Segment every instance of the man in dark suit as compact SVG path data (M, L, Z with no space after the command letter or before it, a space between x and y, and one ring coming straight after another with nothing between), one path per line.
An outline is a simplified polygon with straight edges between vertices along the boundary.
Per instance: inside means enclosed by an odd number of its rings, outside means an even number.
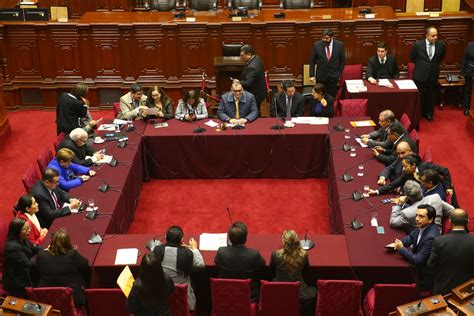
M418 284L421 289L425 291L431 291L433 286L433 273L427 266L428 259L431 253L433 241L439 234L439 229L434 222L436 215L435 209L431 206L426 204L423 204L418 206L416 213L416 224L418 228L414 230L401 241L397 239L391 244L405 260L416 266L418 277ZM407 248L412 245L412 248Z
M342 42L335 39L333 39L333 31L330 29L325 29L322 36L322 40L315 42L312 53L310 65L310 79L315 83L323 83L326 88L327 94L328 94L335 98L337 93L337 86L345 64L345 57L344 46ZM316 77L315 74L315 65L317 66L316 71Z
M256 101L254 95L249 92L243 90L242 84L238 81L234 81L231 87L231 91L223 94L217 112L218 117L221 121L233 124L243 125L250 121L255 120L258 116L258 110Z
M400 123L392 123L388 131L387 139L393 144L390 148L384 148L380 146L376 146L372 149L373 153L377 160L383 163L387 166L394 162L397 158L396 153L396 147L400 142L404 141L410 144L412 151L417 154L418 152L418 148L413 140L409 136L406 131Z
M304 116L304 98L302 94L296 91L293 80L286 80L282 82L282 86L283 92L277 93L275 96L270 110L271 116L276 117L284 117L290 119L293 117Z
M402 162L401 162L404 157L410 154L416 154L412 150L410 144L404 141L400 141L396 147L396 151L397 159L389 165L385 167L379 175L378 179L377 184L382 186L386 184L386 180L394 181L396 179L400 176L403 170Z
M410 54L410 59L415 65L413 76L414 81L419 91L421 106L421 113L428 121L433 122L433 117L436 91L440 70L440 64L445 56L446 50L444 42L438 41L438 30L434 27L428 27L426 31L426 38L423 40L416 41Z
M396 63L395 57L388 54L387 44L384 42L380 42L377 46L377 55L370 57L368 61L367 70L367 79L371 84L376 84L378 79L394 79L399 77L399 72L398 67Z
M452 230L449 234L436 238L433 244L431 255L428 261L428 265L434 272L435 276L434 283L433 294L439 294L446 295L455 287L465 282L474 277L474 271L473 267L474 259L474 236L468 234L466 231L468 220L468 214L462 209L455 209L450 214L450 219Z
M394 144L387 140L388 130L393 122L398 122L395 117L395 114L390 110L385 110L379 113L379 124L380 128L368 134L361 135L361 141L366 144L371 148L376 146L380 146L384 148L389 148Z
M240 57L242 61L246 62L246 65L243 70L240 79L240 81L245 90L249 91L251 93L255 96L257 107L260 111L261 102L267 97L267 91L265 79L264 69L264 65L261 58L257 55L256 55L253 47L249 45L242 45L241 50Z
M423 190L423 195L426 196L438 194L443 201L446 201L446 193L444 188L441 183L441 179L437 171L431 169L427 169L420 173L420 182L422 186Z
M471 104L472 77L474 74L474 42L470 42L466 48L463 59L463 63L462 65L461 72L465 79L464 92L464 102L463 100L464 108L464 114L466 117L469 113L469 111Z
M39 211L36 215L42 227L49 229L55 218L67 215L71 213L71 209L78 209L81 203L78 199L72 198L64 191L58 187L59 179L59 174L55 169L47 168L41 178L32 188L31 193L34 196L39 207ZM69 206L65 206L64 203L69 203Z
M252 279L252 300L254 301L258 300L259 280L262 270L265 266L265 261L256 249L248 248L245 245L247 238L247 228L245 224L241 222L236 222L229 228L228 235L229 239L232 245L227 247L223 247L219 248L215 257L214 260L219 270L218 277L220 278L237 279Z
M58 147L58 151L63 148L68 148L74 152L74 156L72 162L78 164L85 166L90 166L99 160L103 159L103 155L101 151L96 152L95 149L87 144L88 138L88 134L83 128L77 128L72 130L70 134L65 137Z

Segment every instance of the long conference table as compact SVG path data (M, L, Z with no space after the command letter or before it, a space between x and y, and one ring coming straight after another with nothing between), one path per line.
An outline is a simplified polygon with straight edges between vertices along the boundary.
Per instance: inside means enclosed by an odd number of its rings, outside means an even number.
M317 247L308 252L312 272L307 282L314 283L316 279L361 279L367 289L376 283L413 283L413 278L408 265L398 254L386 251L384 246L397 238L403 237L404 233L388 226L391 206L380 204L381 197L372 197L355 202L351 197L355 189L362 191L365 184L374 185L383 165L371 158L371 151L356 144L354 136L369 132L372 127L352 128L348 121L367 118L332 118L328 125L298 125L292 129L276 131L270 129L276 119L260 119L248 125L246 129L217 132L208 127L204 135L193 133L194 125L170 120L167 128L153 128L152 122L135 121L136 130L128 133L128 145L124 148L118 148L115 141L105 143L105 149L119 161L116 167L105 165L98 167L97 175L80 187L71 190L70 194L85 201L92 197L99 208L99 216L94 220L85 219L84 212L56 219L50 229L49 235L61 227L66 227L79 252L88 258L92 271L91 287L116 287L115 282L123 266L114 265L117 248L139 248L137 264L130 267L136 273L141 257L148 251L144 244L155 236L150 234L126 235L140 192L141 184L149 169L152 176L174 177L196 176L212 177L207 168L201 168L195 173L185 168L179 169L181 159L188 155L187 163L210 162L197 159L206 149L209 155L208 159L230 156L232 148L245 154L221 167L220 172L234 172L232 176L266 177L271 172L264 169L260 174L246 174L247 163L237 162L240 158L251 162L265 161L266 168L279 173L281 177L305 177L294 170L294 164L286 164L274 153L287 154L293 149L297 152L294 163L301 168L313 168L312 176L323 176L327 171L332 235L311 236ZM195 276L200 311L208 311L210 305L209 286L209 277L215 276L214 251L202 251L207 269ZM251 234L248 239L248 246L257 248L268 263L272 252L281 245L281 235L269 235ZM380 236L370 224L371 216L376 211L379 225L384 226L386 233ZM94 232L103 237L103 244L89 244L88 239ZM365 225L361 230L353 230L348 225L356 217ZM332 127L338 123L349 129L350 138L346 138L344 132L337 132ZM341 149L344 143L356 147L355 158ZM343 182L340 177L346 171L354 177L353 181ZM106 181L112 189L104 193L97 188ZM364 176L357 176L359 163L364 165ZM268 156L269 144L264 142L273 142L273 154ZM157 233L165 231L166 227L156 227ZM181 173L165 173L174 168ZM46 246L50 241L48 237L42 245ZM300 157L304 151L309 157ZM198 240L198 236L185 236L185 238L193 237ZM176 154L179 159L169 158ZM235 141L231 146L225 143Z

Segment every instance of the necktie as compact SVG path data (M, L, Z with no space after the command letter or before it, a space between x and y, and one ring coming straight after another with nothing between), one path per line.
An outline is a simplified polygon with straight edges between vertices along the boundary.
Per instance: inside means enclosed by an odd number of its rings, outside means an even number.
M429 54L429 59L432 60L433 56L433 44L430 43L429 46L429 52L428 56Z
M326 47L327 60L329 61L331 56L330 47L329 45L327 46Z
M236 111L236 113L235 118L238 119L240 118L239 113L239 101L237 98L235 101Z
M416 246L418 246L421 238L422 236L422 232L420 229L420 232L419 232L416 244Z
M291 118L291 113L292 101L292 97L287 97L286 112L286 116L287 118Z
M380 59L380 63L383 65L385 61L383 60L385 59Z
M51 194L55 205L58 210L60 207L60 205L56 195L53 190L52 192L51 190Z

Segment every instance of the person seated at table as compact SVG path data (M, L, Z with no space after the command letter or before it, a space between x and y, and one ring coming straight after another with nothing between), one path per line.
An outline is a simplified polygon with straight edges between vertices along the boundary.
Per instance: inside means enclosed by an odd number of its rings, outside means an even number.
M160 316L170 316L171 314L168 302L168 298L173 292L175 287L173 281L168 275L164 273L161 263L161 258L157 256L153 251L144 255L141 262L138 274L126 302L126 308L128 312L137 316L145 316L149 315Z
M446 201L446 193L441 181L439 174L435 170L431 169L425 169L421 174L420 180L422 187L424 196L428 196L434 194L438 194L443 201Z
M191 90L186 92L183 98L178 101L178 105L176 109L175 118L182 121L194 121L203 119L208 117L208 114L205 102L203 98L200 98L196 90Z
M440 230L442 227L442 218L448 215L454 208L453 206L445 202L436 194L425 197L423 197L423 193L420 185L417 181L409 180L405 182L403 189L404 196L392 199L392 203L396 204L392 207L392 211L390 219L390 226L398 228L402 228L408 231L410 231L416 227L416 223L415 218L418 205L425 204L431 205L435 209L436 213L435 223L439 226Z
M310 267L307 252L301 248L300 242L296 233L294 230L284 230L282 237L283 244L281 249L272 252L270 263L270 270L273 276L274 276L273 281L280 282L300 282L299 292L300 304L300 315L306 315L311 316L315 314L316 294L316 287L311 287L307 285L304 280L304 276L309 277L309 271Z
M59 188L58 184L59 182L59 174L55 169L47 168L44 172L41 179L32 188L31 193L35 198L39 206L39 210L36 214L41 225L41 227L49 228L55 218L68 215L71 213L71 209L78 209L82 203L78 199L70 197L68 193Z
M186 246L183 242L183 236L184 234L182 228L178 226L172 226L167 229L166 236L166 245L161 245L154 248L153 250L158 257L163 258L162 263L163 271L173 280L174 284L188 284L188 302L189 310L195 310L196 300L190 277L193 271L201 270L205 268L204 261L202 256L198 249L196 241L192 237Z
M156 117L159 118L170 119L174 117L173 108L173 101L160 86L155 85L150 88L147 99L147 104L148 108L156 108Z
M231 91L228 92L222 95L217 112L218 118L223 122L228 122L237 125L243 125L254 120L258 117L259 113L255 99L255 98L250 92L244 91L241 83L237 81L234 81L231 86Z
M222 247L219 248L214 259L216 265L218 269L218 277L228 279L252 279L251 286L251 293L252 301L257 301L259 296L259 279L263 269L265 266L265 261L258 250L246 247L245 244L247 240L247 226L241 222L234 222L228 231L228 237L232 246Z
M36 260L37 267L39 272L39 278L38 287L70 287L73 291L73 299L75 307L87 306L84 289L89 281L89 264L88 259L82 256L75 248L72 244L69 235L65 229L61 228L53 234L51 243L47 249L39 251Z
M139 84L135 83L130 87L130 92L124 95L120 99L120 111L117 118L125 120L136 119L141 119L147 116L148 107L147 104L147 96L143 94L143 89Z
M387 138L392 144L392 146L388 148L384 148L380 146L375 146L372 151L377 160L383 163L387 166L389 165L397 159L395 148L401 141L409 142L411 148L414 153L418 154L418 148L414 141L411 138L403 127L398 121L397 123L393 122L388 130Z
M326 93L326 88L323 83L318 83L313 86L312 91L312 97L313 97L310 101L310 115L318 117L333 117L334 113L334 98L330 95Z
M96 162L102 159L104 155L103 155L101 151L97 151L91 146L87 144L88 138L88 134L83 128L77 128L72 130L70 134L65 136L65 137L59 145L58 150L63 148L67 148L74 152L74 157L72 162L76 164L82 165L87 167L92 165Z
M377 46L377 54L369 58L367 68L367 80L372 84L376 84L378 79L395 79L399 77L399 72L397 64L394 56L388 54L388 50L386 42L380 41Z
M96 172L87 167L73 163L72 161L75 155L73 151L67 148L61 148L57 153L55 158L48 164L48 168L55 169L59 174L59 187L64 190L68 191L72 188L80 186L83 182L88 181L90 177L95 175Z
M39 211L38 204L33 196L29 195L22 195L19 199L17 203L14 208L17 211L16 216L18 218L24 218L29 224L30 228L29 239L33 244L38 245L43 241L46 236L48 232L48 228L42 228L40 223L36 215L37 212Z
M361 139L362 143L367 144L371 148L376 146L380 146L385 149L387 148L391 148L393 144L390 140L387 139L389 129L393 122L399 122L395 117L394 113L390 110L385 110L379 113L379 119L378 123L380 127L376 130L368 134L361 135Z
M404 157L411 154L411 155L415 154L411 149L410 144L404 141L400 141L396 147L396 151L397 159L389 165L384 168L380 174L378 179L377 184L382 185L386 185L386 180L394 181L396 179L400 176L403 170L402 161Z
M10 222L8 230L7 238L4 249L3 260L3 274L2 279L3 285L3 289L10 295L21 297L26 297L26 292L25 287L31 285L28 274L30 273L30 269L35 266L32 259L42 248L35 245L29 240L30 231L31 227L27 220L23 218L13 218Z
M416 266L418 278L418 285L420 289L426 292L430 292L433 288L434 276L432 271L426 266L431 253L433 243L436 237L439 236L439 229L434 222L436 215L435 209L431 205L421 204L423 205L418 205L416 213L416 224L417 228L412 231L402 240L396 239L394 243L390 244L395 250L398 250L400 255L407 261Z
M304 98L302 94L296 91L295 85L293 80L284 80L281 85L283 91L276 94L273 100L274 104L270 108L271 116L276 117L281 117L289 119L292 117L304 116L305 107L304 102Z

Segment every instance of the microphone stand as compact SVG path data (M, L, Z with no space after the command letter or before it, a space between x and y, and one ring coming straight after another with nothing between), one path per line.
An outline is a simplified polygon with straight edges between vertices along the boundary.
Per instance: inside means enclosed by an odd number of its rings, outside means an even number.
M302 249L307 250L307 251L312 249L315 245L309 238L308 234L308 230L306 230L305 235L303 240L300 240L300 245Z

